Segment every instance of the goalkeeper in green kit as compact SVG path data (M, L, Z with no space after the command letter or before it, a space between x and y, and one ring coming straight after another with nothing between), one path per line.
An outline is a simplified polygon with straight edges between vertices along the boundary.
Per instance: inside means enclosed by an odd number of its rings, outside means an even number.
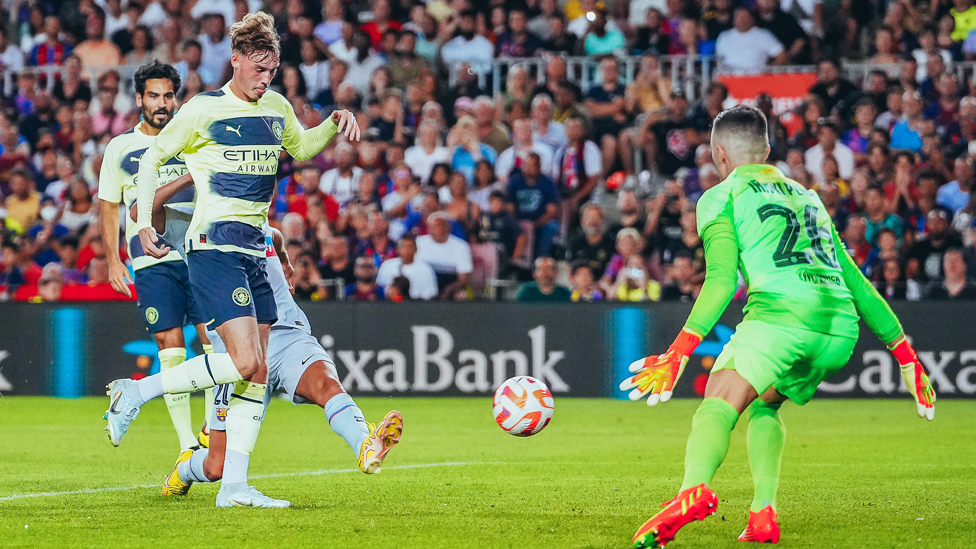
M735 293L738 269L749 286L744 318L714 364L705 391L705 397L694 416L686 451L684 480L677 496L638 530L633 539L636 548L664 547L682 526L715 513L719 499L708 486L727 453L731 433L741 413L748 417L748 456L755 487L749 522L739 541L776 543L779 538L775 501L785 434L778 410L787 398L802 406L811 399L819 383L843 367L850 358L857 339L859 314L892 352L900 364L906 385L915 399L919 416L933 420L935 396L931 383L892 310L861 273L845 249L819 197L765 163L769 150L765 115L753 108L739 105L719 114L712 125L711 152L723 182L704 193L697 204L698 230L704 242L707 270L704 285L684 328L666 353L635 361L629 368L634 374L619 385L634 401L646 396L649 406L668 401L689 357L726 308Z

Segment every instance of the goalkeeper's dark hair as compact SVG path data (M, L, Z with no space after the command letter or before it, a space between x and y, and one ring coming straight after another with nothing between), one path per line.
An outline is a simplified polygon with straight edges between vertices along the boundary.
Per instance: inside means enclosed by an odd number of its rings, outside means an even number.
M135 87L137 94L141 96L145 94L146 82L151 79L167 79L172 82L174 92L180 89L181 85L181 78L179 73L172 65L161 63L155 59L149 63L142 66L135 72L134 77Z

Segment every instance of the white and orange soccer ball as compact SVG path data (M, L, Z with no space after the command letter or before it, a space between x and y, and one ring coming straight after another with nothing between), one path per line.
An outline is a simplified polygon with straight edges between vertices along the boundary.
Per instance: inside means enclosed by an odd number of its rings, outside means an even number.
M494 395L493 404L493 412L496 421L502 429L512 435L524 437L533 435L543 430L550 421L554 410L554 402L551 392L543 382L527 376L518 376L507 380L499 386Z

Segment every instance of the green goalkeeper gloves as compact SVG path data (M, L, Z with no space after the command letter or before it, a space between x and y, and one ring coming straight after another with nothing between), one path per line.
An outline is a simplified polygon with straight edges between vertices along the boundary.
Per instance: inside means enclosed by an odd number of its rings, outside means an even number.
M904 382L914 398L917 404L918 415L932 421L934 417L934 404L936 400L936 395L928 376L919 360L915 351L903 335L887 345L900 365Z
M624 391L631 390L628 397L633 401L648 396L647 403L651 407L660 402L666 402L671 398L674 387L681 375L692 353L703 338L685 327L676 339L665 353L660 355L653 355L633 362L629 367L629 371L636 374L622 381L619 386L620 390Z

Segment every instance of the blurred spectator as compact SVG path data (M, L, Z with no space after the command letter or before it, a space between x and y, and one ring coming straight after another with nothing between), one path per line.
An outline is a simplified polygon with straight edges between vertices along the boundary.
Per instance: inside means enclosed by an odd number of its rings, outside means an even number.
M569 289L555 283L557 273L555 260L548 257L540 257L535 260L533 274L533 282L526 283L520 289L516 297L517 301L529 303L534 302L567 302L571 300L572 295Z
M630 20L631 26L637 28L633 46L636 51L645 55L652 56L668 55L670 50L670 36L664 30L662 23L663 16L660 10L656 8L647 9L644 19L639 21L635 20L635 16L640 10L638 4L648 4L654 0L641 0L630 3Z
M120 49L105 37L105 13L100 7L93 6L85 24L85 32L87 39L79 44L72 52L81 60L83 67L97 67L110 68L120 65L122 61Z
M35 189L34 178L28 170L19 168L12 171L10 175L10 188L11 194L7 196L4 205L9 220L13 220L20 226L22 231L33 225L38 218L40 213L41 195Z
M440 142L439 127L436 121L426 120L419 125L417 140L417 144L406 150L404 160L411 171L424 184L429 183L432 169L435 164L442 163L450 161L450 150L446 147L442 146Z
M564 15L560 14L555 14L549 18L549 26L548 31L550 38L544 43L544 50L556 54L571 55L577 53L578 47L579 37L573 33L569 31L569 23Z
M215 12L204 15L201 24L201 33L197 38L201 48L201 65L205 70L200 71L201 76L207 86L218 87L223 84L223 77L231 57L231 40L226 31L227 27L224 14Z
M6 29L0 27L0 69L5 70L20 71L24 66L24 54L22 50L14 44L10 43L8 33Z
M526 12L521 9L514 9L509 11L507 16L508 30L497 37L495 52L497 57L533 57L543 45L542 40L527 29L528 18Z
M5 301L16 292L19 287L25 283L25 278L19 266L19 254L20 250L19 246L15 241L4 239L0 244L0 275L0 301Z
M573 209L578 205L584 203L598 186L603 172L602 154L599 148L594 142L587 139L585 122L582 118L572 117L566 121L566 136L567 142L564 147L557 151L554 161L554 168L555 180L561 195L569 201Z
M634 254L626 262L618 274L615 282L607 294L609 299L624 302L659 301L661 297L661 287L658 282L650 278L646 265L640 254Z
M323 256L319 264L319 271L322 279L328 282L335 281L335 288L344 288L355 281L354 269L349 250L349 243L345 237L333 236L328 239L327 247L323 249ZM329 292L330 299L336 298L337 293L334 289Z
M96 221L96 209L92 199L91 191L86 183L79 179L75 179L69 186L59 222L76 233L87 225Z
M893 231L900 243L903 235L903 224L899 217L886 211L883 191L880 187L872 185L867 188L865 192L864 210L866 223L865 236L866 241L873 247L877 247L877 236L881 229L887 227Z
M582 207L580 218L581 232L571 240L567 249L566 260L574 264L582 263L586 265L594 272L603 273L615 251L616 244L614 238L607 233L604 215L601 207L596 204L588 204Z
M552 120L553 104L551 97L544 93L539 93L532 98L530 114L531 118L532 136L533 141L541 143L547 146L555 153L567 144L568 139L563 124Z
M968 277L967 272L967 266L963 251L957 247L946 251L943 256L943 264L944 278L940 281L932 281L926 289L925 295L926 299L941 300L971 300L976 299L976 288Z
M354 272L355 282L348 285L345 289L345 295L347 300L354 301L379 301L384 299L384 290L376 281L377 269L371 257L360 257L355 260Z
M438 296L438 288L436 275L432 267L425 262L416 259L417 249L417 237L409 232L402 236L397 246L397 256L384 260L380 266L376 278L378 284L385 288L389 295L390 287L396 278L405 276L409 281L409 295L411 299L430 300Z
M895 149L904 149L916 152L920 151L922 147L921 128L923 120L922 116L924 107L922 95L917 91L907 91L903 96L903 107L904 113L900 121L896 122L891 131L891 137L890 148Z
M644 247L644 240L639 232L631 227L619 231L615 236L615 246L616 252L609 261L600 280L599 285L606 295L611 299L615 294L612 290L621 272L626 266L631 257L640 255Z
M448 138L447 146L452 149L451 158L451 168L464 174L469 183L474 181L475 165L484 158L494 166L497 156L495 150L490 146L478 140L477 127L477 122L473 116L463 116L458 121Z
M626 88L618 82L619 74L619 64L616 58L612 56L605 56L600 62L601 83L594 86L587 91L586 100L583 105L593 118L594 139L599 143L602 153L604 174L609 173L617 158L618 137L625 128L628 121L626 113Z
M490 71L493 58L494 48L489 40L475 32L475 13L471 11L462 11L459 16L458 27L459 35L445 43L441 51L441 56L445 64L450 68L461 63L468 64L473 72L479 74L486 74Z
M786 62L790 64L807 64L809 60L809 45L806 33L798 23L794 16L784 11L779 0L757 0L756 4L758 9L756 25L761 28L770 31L781 44L786 51Z
M554 100L555 106L553 113L553 120L558 122L565 123L572 117L579 117L590 122L589 113L578 103L581 93L578 86L567 80L563 80L559 84L556 89Z
M938 189L937 200L938 204L947 208L954 214L958 212L970 202L972 193L974 173L974 169L973 162L970 157L960 157L955 160L953 174L956 179L942 186Z
M559 193L553 181L541 172L541 160L538 153L532 152L527 155L520 172L513 173L508 184L509 197L514 206L514 212L524 231L535 241L534 250L535 256L547 255L555 237L559 232L558 212L559 206Z
M587 262L582 261L572 263L571 268L570 278L572 285L571 301L576 302L591 302L604 300L604 296L595 284L594 271Z
M882 280L877 284L879 293L888 301L913 300L918 300L920 296L918 286L915 281L905 279L904 272L901 263L898 259L886 259L882 265Z
M389 224L385 217L382 213L375 211L368 214L367 232L357 246L353 254L355 258L366 257L371 259L377 267L385 260L396 256L397 244L389 238Z
M618 28L609 28L607 10L603 2L597 2L593 18L583 39L583 51L586 55L593 56L610 54L621 55L625 53L626 42L623 34Z
M60 265L52 263L44 267L44 268L38 283L36 296L29 300L34 303L51 302L57 302L61 301L62 290L65 283Z
M636 142L644 151L649 163L655 165L658 173L664 176L671 176L682 167L690 168L694 166L695 150L700 143L701 137L687 116L688 102L682 91L676 90L671 93L666 110L659 116L649 116L638 131Z
M685 255L691 258L696 273L704 273L705 264L703 243L698 234L696 208L694 203L686 202L682 209L679 221L682 231L680 239L669 239L665 245L661 248L662 262L670 265L677 256Z
M46 66L50 65L61 66L72 53L72 46L61 39L61 23L57 16L49 15L44 18L44 34L43 39L36 43L31 51L29 61L29 66Z
M842 77L839 63L831 59L826 59L818 62L817 77L817 82L808 92L818 97L822 102L825 110L819 116L829 116L838 105L852 107L862 92L850 81Z
M490 146L497 154L501 154L505 150L511 146L511 142L509 138L508 132L504 125L496 120L496 110L490 98L486 96L478 96L473 103L473 114L477 124L477 136L480 142ZM518 74L518 70L514 73ZM524 75L524 68L522 71Z
M690 254L683 252L674 257L670 270L670 277L672 282L661 290L661 299L665 301L682 301L689 302L695 300L701 288L700 283L696 282L696 278L697 273L694 266L694 260Z
M521 170L529 154L534 153L539 156L542 166L542 173L551 178L553 173L553 161L554 151L545 144L534 141L531 122L528 118L514 121L512 136L513 145L501 152L495 164L495 173L501 183L507 183L514 170Z
M882 266L884 262L889 259L899 259L899 246L898 237L892 229L887 227L882 227L878 232L876 239L876 246L869 254L864 264L861 269L864 274L869 280L878 281L882 278Z
M906 276L924 285L932 281L940 281L943 277L943 259L945 254L949 249L958 248L963 245L961 238L949 230L949 222L951 218L946 211L940 208L932 208L925 217L925 235L920 237L909 249L907 256Z
M874 123L876 116L875 103L868 98L862 98L856 105L854 111L855 114L854 119L855 125L845 133L841 143L848 147L854 154L855 164L862 165L866 162L871 131L875 128Z
M428 264L434 269L438 284L440 299L452 300L456 299L459 292L463 292L467 288L473 267L469 245L463 240L451 234L449 218L442 212L434 212L427 219L429 234L417 237L417 258Z
M817 135L819 143L805 152L805 167L812 176L814 183L822 183L825 179L823 167L825 156L830 155L835 159L837 164L839 177L846 180L850 178L853 174L855 162L854 152L842 142L838 142L839 132L837 124L830 120L825 120L820 123Z
M98 79L98 96L100 108L92 116L92 129L94 134L99 135L109 133L114 136L120 134L126 130L126 122L124 113L116 111L115 105L119 90L119 83L116 72L112 71L102 74Z
M323 173L319 186L319 190L335 198L341 207L345 207L352 201L358 190L358 182L363 173L363 169L355 165L356 159L355 149L349 143L341 142L335 148L335 159L336 167Z
M503 190L493 190L489 196L487 208L481 210L477 233L474 236L474 242L471 246L474 260L484 262L485 276L488 281L499 276L501 272L507 268L513 256L521 257L527 244L527 235L521 235L518 224L515 218L507 209L507 196ZM489 246L494 250L493 254L485 248Z
M718 37L715 48L715 54L721 60L723 67L733 72L752 72L759 71L770 65L779 65L786 62L787 56L783 46L773 33L763 28L755 27L755 21L751 11L741 6L734 11L734 28L722 32Z
M321 276L315 265L316 261L315 255L310 251L301 251L297 256L294 263L295 267L294 279L295 299L299 301L319 301L325 298L327 294L320 285L321 280Z
M213 74L211 66L203 64L203 49L201 42L192 39L186 41L183 46L182 55L182 60L174 64L174 66L180 75L185 89L189 85L190 75L195 73L200 77L205 85L215 86L218 84L211 84L220 80L222 74Z
M78 268L77 262L79 254L79 241L77 237L71 236L66 236L56 240L54 248L59 258L63 279L66 284L83 284L87 282L87 276L85 272Z

